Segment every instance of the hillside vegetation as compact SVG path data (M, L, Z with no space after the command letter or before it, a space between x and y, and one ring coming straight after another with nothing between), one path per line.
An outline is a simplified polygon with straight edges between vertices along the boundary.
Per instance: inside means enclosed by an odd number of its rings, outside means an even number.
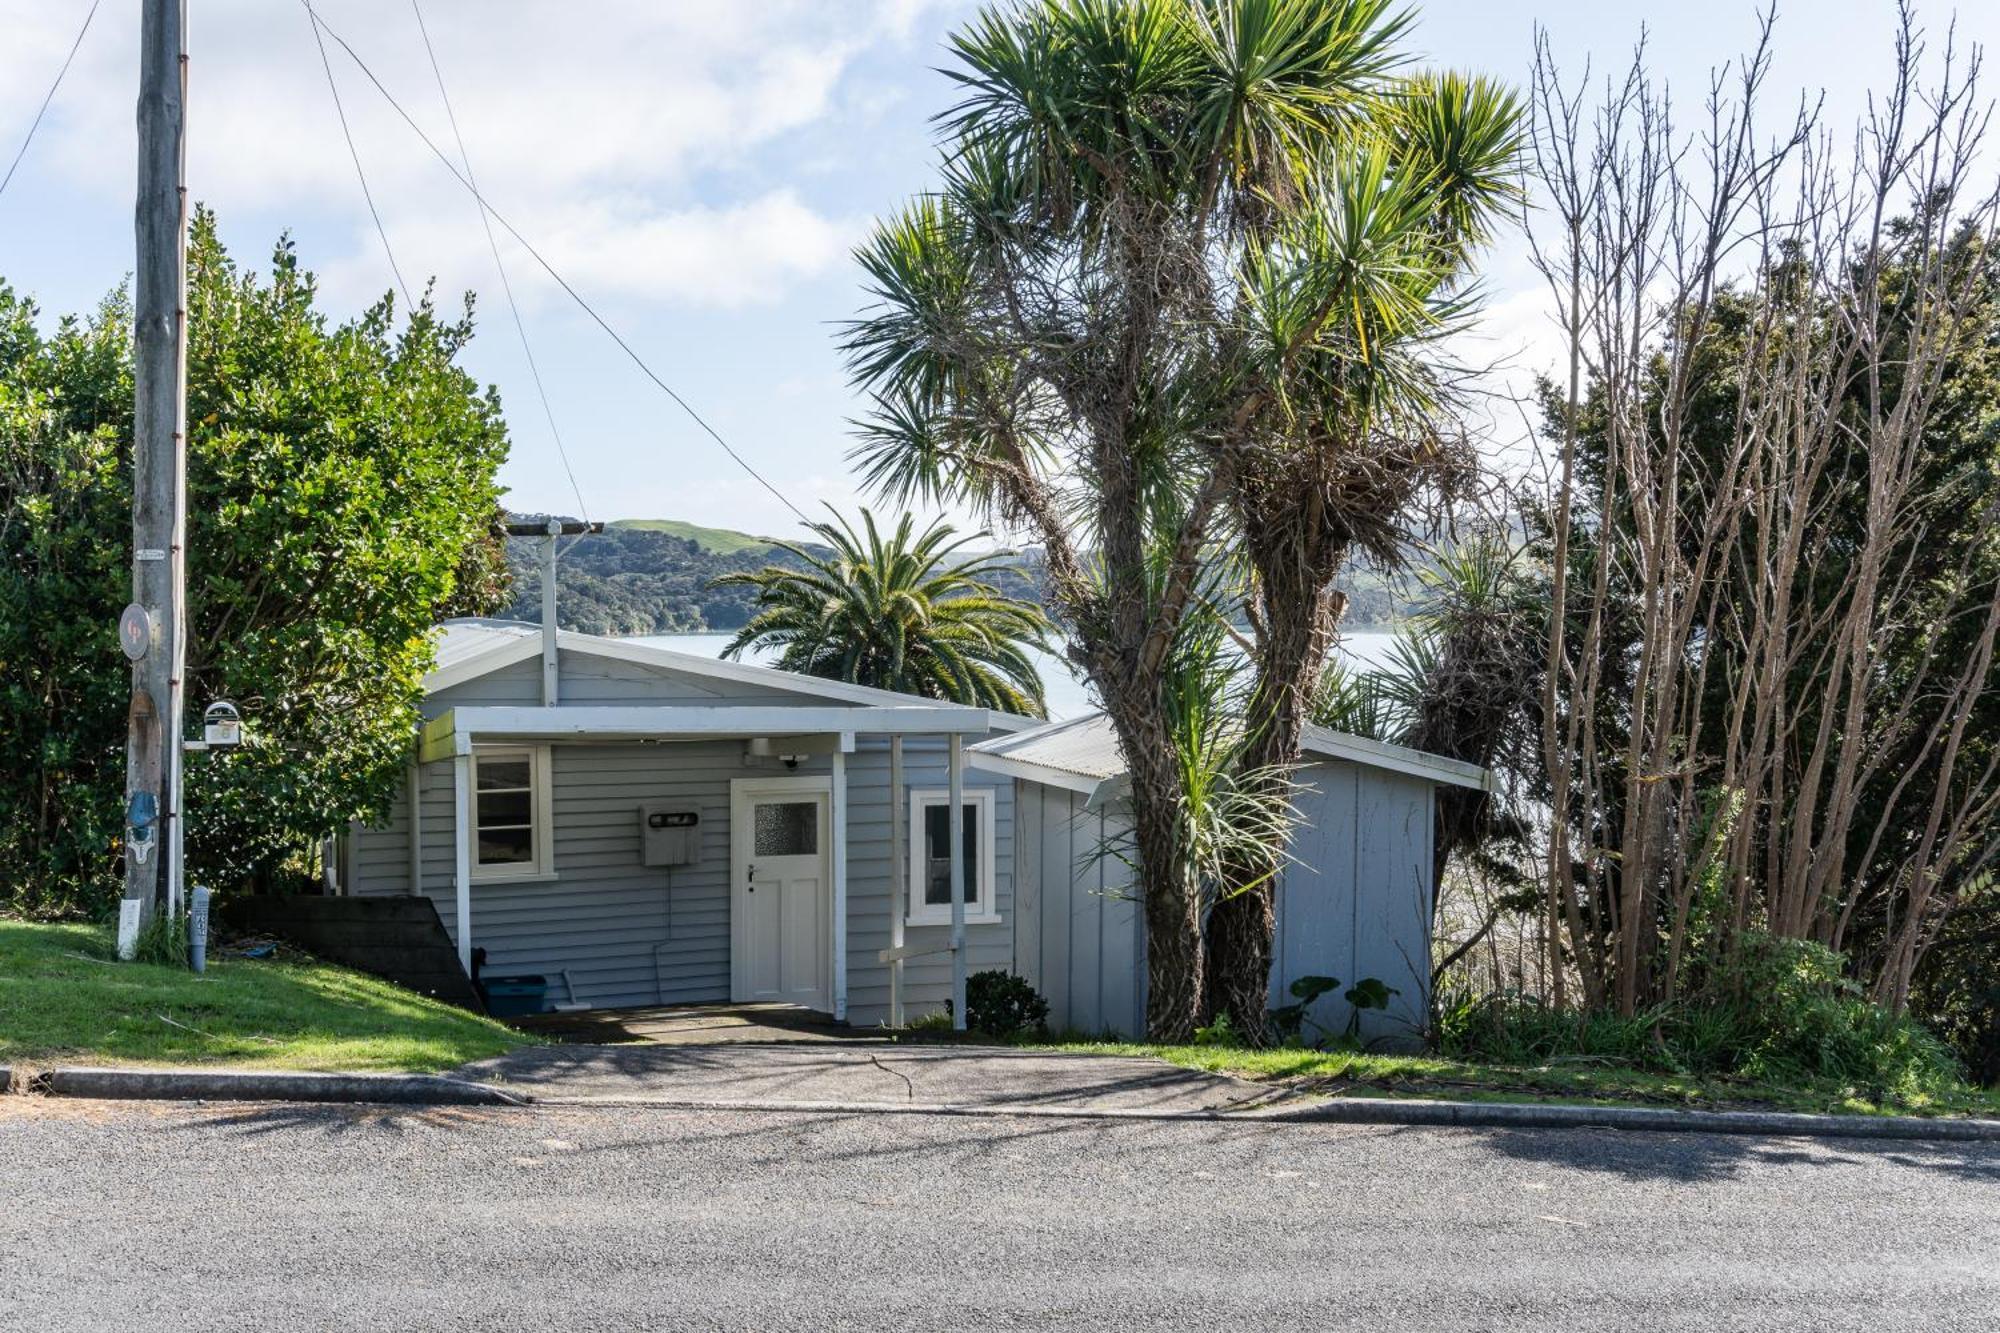
M721 575L760 568L768 564L793 565L798 561L767 537L669 519L631 519L608 522L603 534L564 541L558 571L559 621L564 629L611 636L735 631L747 623L754 598L748 588L710 586ZM1402 610L1401 581L1359 569L1341 580L1350 597L1344 628L1353 631L1388 626ZM508 541L507 562L512 578L512 600L498 615L534 624L540 621L539 538L515 538ZM1031 549L1014 556L998 581L1004 594L1041 603L1042 569L1039 552ZM524 514L515 518L530 522L545 516Z

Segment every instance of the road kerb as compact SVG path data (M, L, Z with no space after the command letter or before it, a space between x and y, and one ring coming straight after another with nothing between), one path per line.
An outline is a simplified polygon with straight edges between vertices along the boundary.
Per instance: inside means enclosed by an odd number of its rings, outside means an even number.
M2000 1120L1815 1115L1811 1114L1682 1110L1665 1108L1434 1101L1418 1099L1332 1099L1239 1110L952 1103L649 1097L645 1096L572 1096L538 1091L533 1100L538 1107L613 1106L681 1111L818 1115L903 1115L1125 1121L1193 1121L1255 1125L1320 1124L1324 1123L1518 1129L1607 1129L1654 1132L1947 1141L2000 1141Z
M430 1075L229 1070L191 1070L58 1067L41 1074L34 1082L39 1090L56 1097L143 1100L247 1101L482 1106L523 1106L532 1098L484 1083Z

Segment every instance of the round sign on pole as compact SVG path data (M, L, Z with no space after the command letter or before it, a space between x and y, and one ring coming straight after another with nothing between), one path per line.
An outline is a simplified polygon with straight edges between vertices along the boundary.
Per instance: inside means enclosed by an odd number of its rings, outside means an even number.
M129 604L121 614L118 626L119 639L122 650L129 659L136 662L145 657L152 646L154 639L154 623L149 611L137 604Z

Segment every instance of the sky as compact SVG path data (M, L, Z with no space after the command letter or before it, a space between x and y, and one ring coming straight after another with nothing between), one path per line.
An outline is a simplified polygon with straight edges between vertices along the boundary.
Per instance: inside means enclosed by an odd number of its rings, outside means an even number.
M845 459L862 402L847 384L834 339L866 300L851 252L872 221L936 179L932 118L952 101L945 39L976 10L968 0L421 0L421 11L482 193L727 441L802 510L863 501ZM467 369L500 390L514 445L502 475L511 508L611 518L665 517L782 536L796 531L793 513L736 465L509 239L500 249L569 461L565 468L515 330L475 204L335 45L326 53L395 265L412 289L434 279L444 304L475 292L479 325ZM304 5L286 0L191 0L188 177L191 196L217 210L224 241L241 262L262 261L282 234L291 234L332 315L354 315L398 284L362 193ZM131 272L138 3L112 0L102 6L0 205L0 280L38 300L46 318L91 307ZM1710 71L1754 38L1757 5L1748 0L1647 4L1620 0L1428 0L1413 37L1422 60L1525 82L1537 22L1567 70L1623 68L1643 32L1654 64L1688 105L1705 92ZM1895 14L1890 0L1795 0L1780 8L1771 93L1823 95L1832 120L1851 120L1890 71ZM0 0L0 173L4 173L90 8L90 0ZM436 143L454 143L410 0L313 0ZM1487 259L1481 360L1501 361L1515 381L1553 360L1545 291L1518 237L1504 236ZM1935 47L1955 17L1960 43L2000 41L2000 3L1918 7Z

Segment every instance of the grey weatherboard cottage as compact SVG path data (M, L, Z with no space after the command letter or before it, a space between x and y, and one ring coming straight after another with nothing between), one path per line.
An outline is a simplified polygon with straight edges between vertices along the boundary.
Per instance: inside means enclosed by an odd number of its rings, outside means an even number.
M395 814L381 827L350 827L341 859L340 890L357 895L414 893L432 898L467 967L476 945L490 974L538 973L553 979L552 1002L593 1008L722 1001L794 1003L861 1024L890 1019L892 973L913 1013L940 1008L951 993L947 837L949 754L954 745L1036 725L1032 720L605 638L492 620L446 624L422 709L427 720ZM1011 966L1012 782L965 771L966 959L970 971ZM900 863L918 868L906 911L895 873ZM909 955L897 969L879 956L898 947Z
M447 623L422 707L426 721L393 815L380 826L351 826L338 855L338 890L353 895L421 894L433 901L466 967L480 948L489 974L543 974L556 1007L601 1008L720 1002L785 1002L869 1026L941 1009L952 994L950 756L958 752L966 971L1014 970L1044 992L1058 1027L1135 1035L1143 1031L1146 942L1117 846L1122 828L1122 763L1101 716L1050 723L607 638L493 620ZM1480 770L1437 757L1313 729L1301 827L1281 890L1275 996L1297 975L1378 976L1401 992L1388 1015L1369 1015L1371 1037L1407 1035L1423 1014L1428 981L1432 807L1437 784L1479 785ZM1314 1016L1337 1026L1345 1017L1336 998Z

